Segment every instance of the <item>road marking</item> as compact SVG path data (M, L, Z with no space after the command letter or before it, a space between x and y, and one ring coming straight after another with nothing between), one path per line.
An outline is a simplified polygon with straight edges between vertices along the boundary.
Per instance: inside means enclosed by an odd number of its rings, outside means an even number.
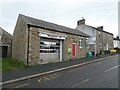
M80 85L81 84L82 84L90 80L91 79L87 79L79 83L72 86L72 88L73 88Z
M120 65L116 65L118 66L115 66L105 71L106 72L107 72L116 68L120 66Z
M59 74L53 74L40 77L40 79L36 80L40 83L45 82L59 77L61 74L62 73L57 73Z
M29 85L29 83L25 83L27 84L23 84L16 87L14 88L18 88L23 87Z

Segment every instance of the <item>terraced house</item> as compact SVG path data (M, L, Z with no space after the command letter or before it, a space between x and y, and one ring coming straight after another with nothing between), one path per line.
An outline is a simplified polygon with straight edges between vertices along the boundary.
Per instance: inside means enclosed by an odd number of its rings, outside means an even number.
M85 57L86 53L86 37L90 37L88 35L78 30L55 24L41 20L30 17L23 15L20 14L17 21L14 31L13 36L13 46L12 51L13 49L12 56L12 57L18 59L18 60L22 60L28 65L40 64L44 62L57 62L65 60L75 59L78 58Z
M76 29L80 31L89 35L91 37L87 38L86 42L87 50L88 51L90 51L96 53L98 50L101 54L110 53L108 52L112 49L114 49L113 40L113 34L103 30L103 26L97 27L98 28L88 25L85 24L85 19L81 19L83 20L79 20L77 23L77 28Z

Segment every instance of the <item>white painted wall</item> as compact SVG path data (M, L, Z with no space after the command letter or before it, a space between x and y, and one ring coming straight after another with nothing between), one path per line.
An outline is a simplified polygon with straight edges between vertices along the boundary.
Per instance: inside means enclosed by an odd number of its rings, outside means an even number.
M116 47L120 48L119 43L120 45L120 41L116 40L113 41L114 45L114 49Z
M91 44L89 43L93 44L94 44L95 55L96 53L96 29L93 28L84 24L80 24L79 27L78 25L76 29L79 30L84 33L88 34L88 35L92 37L89 37L87 41L86 40L87 45L88 43ZM93 43L93 42L94 42L95 43Z
M83 24L82 24L78 26L77 27L76 29L80 30L80 31L85 33L89 35L90 36L96 36L96 30L93 28Z

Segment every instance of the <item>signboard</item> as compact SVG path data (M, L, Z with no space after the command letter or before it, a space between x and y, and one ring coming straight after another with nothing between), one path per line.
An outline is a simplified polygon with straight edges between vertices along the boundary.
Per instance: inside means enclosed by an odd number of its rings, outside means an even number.
M72 56L76 56L76 43L73 43L72 46Z
M67 54L71 54L72 53L72 49L70 48L69 47L67 52L69 53Z
M60 39L64 40L66 37L67 36L57 34L47 33L40 33L39 35L42 37L52 38L56 39Z

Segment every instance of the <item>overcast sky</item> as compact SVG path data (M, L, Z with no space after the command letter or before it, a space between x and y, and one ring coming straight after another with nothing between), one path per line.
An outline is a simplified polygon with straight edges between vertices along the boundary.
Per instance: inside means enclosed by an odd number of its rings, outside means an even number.
M23 14L29 16L40 19L50 22L65 26L72 28L76 28L77 26L77 21L81 19L84 17L86 21L86 24L89 25L96 27L99 26L104 26L104 30L106 31L114 34L114 36L115 38L117 34L118 36L118 1L120 0L37 0L17 0L17 3L16 0L11 0L11 2L8 0L1 0L0 3L0 27L1 27L10 33L13 34L16 22L19 14Z

